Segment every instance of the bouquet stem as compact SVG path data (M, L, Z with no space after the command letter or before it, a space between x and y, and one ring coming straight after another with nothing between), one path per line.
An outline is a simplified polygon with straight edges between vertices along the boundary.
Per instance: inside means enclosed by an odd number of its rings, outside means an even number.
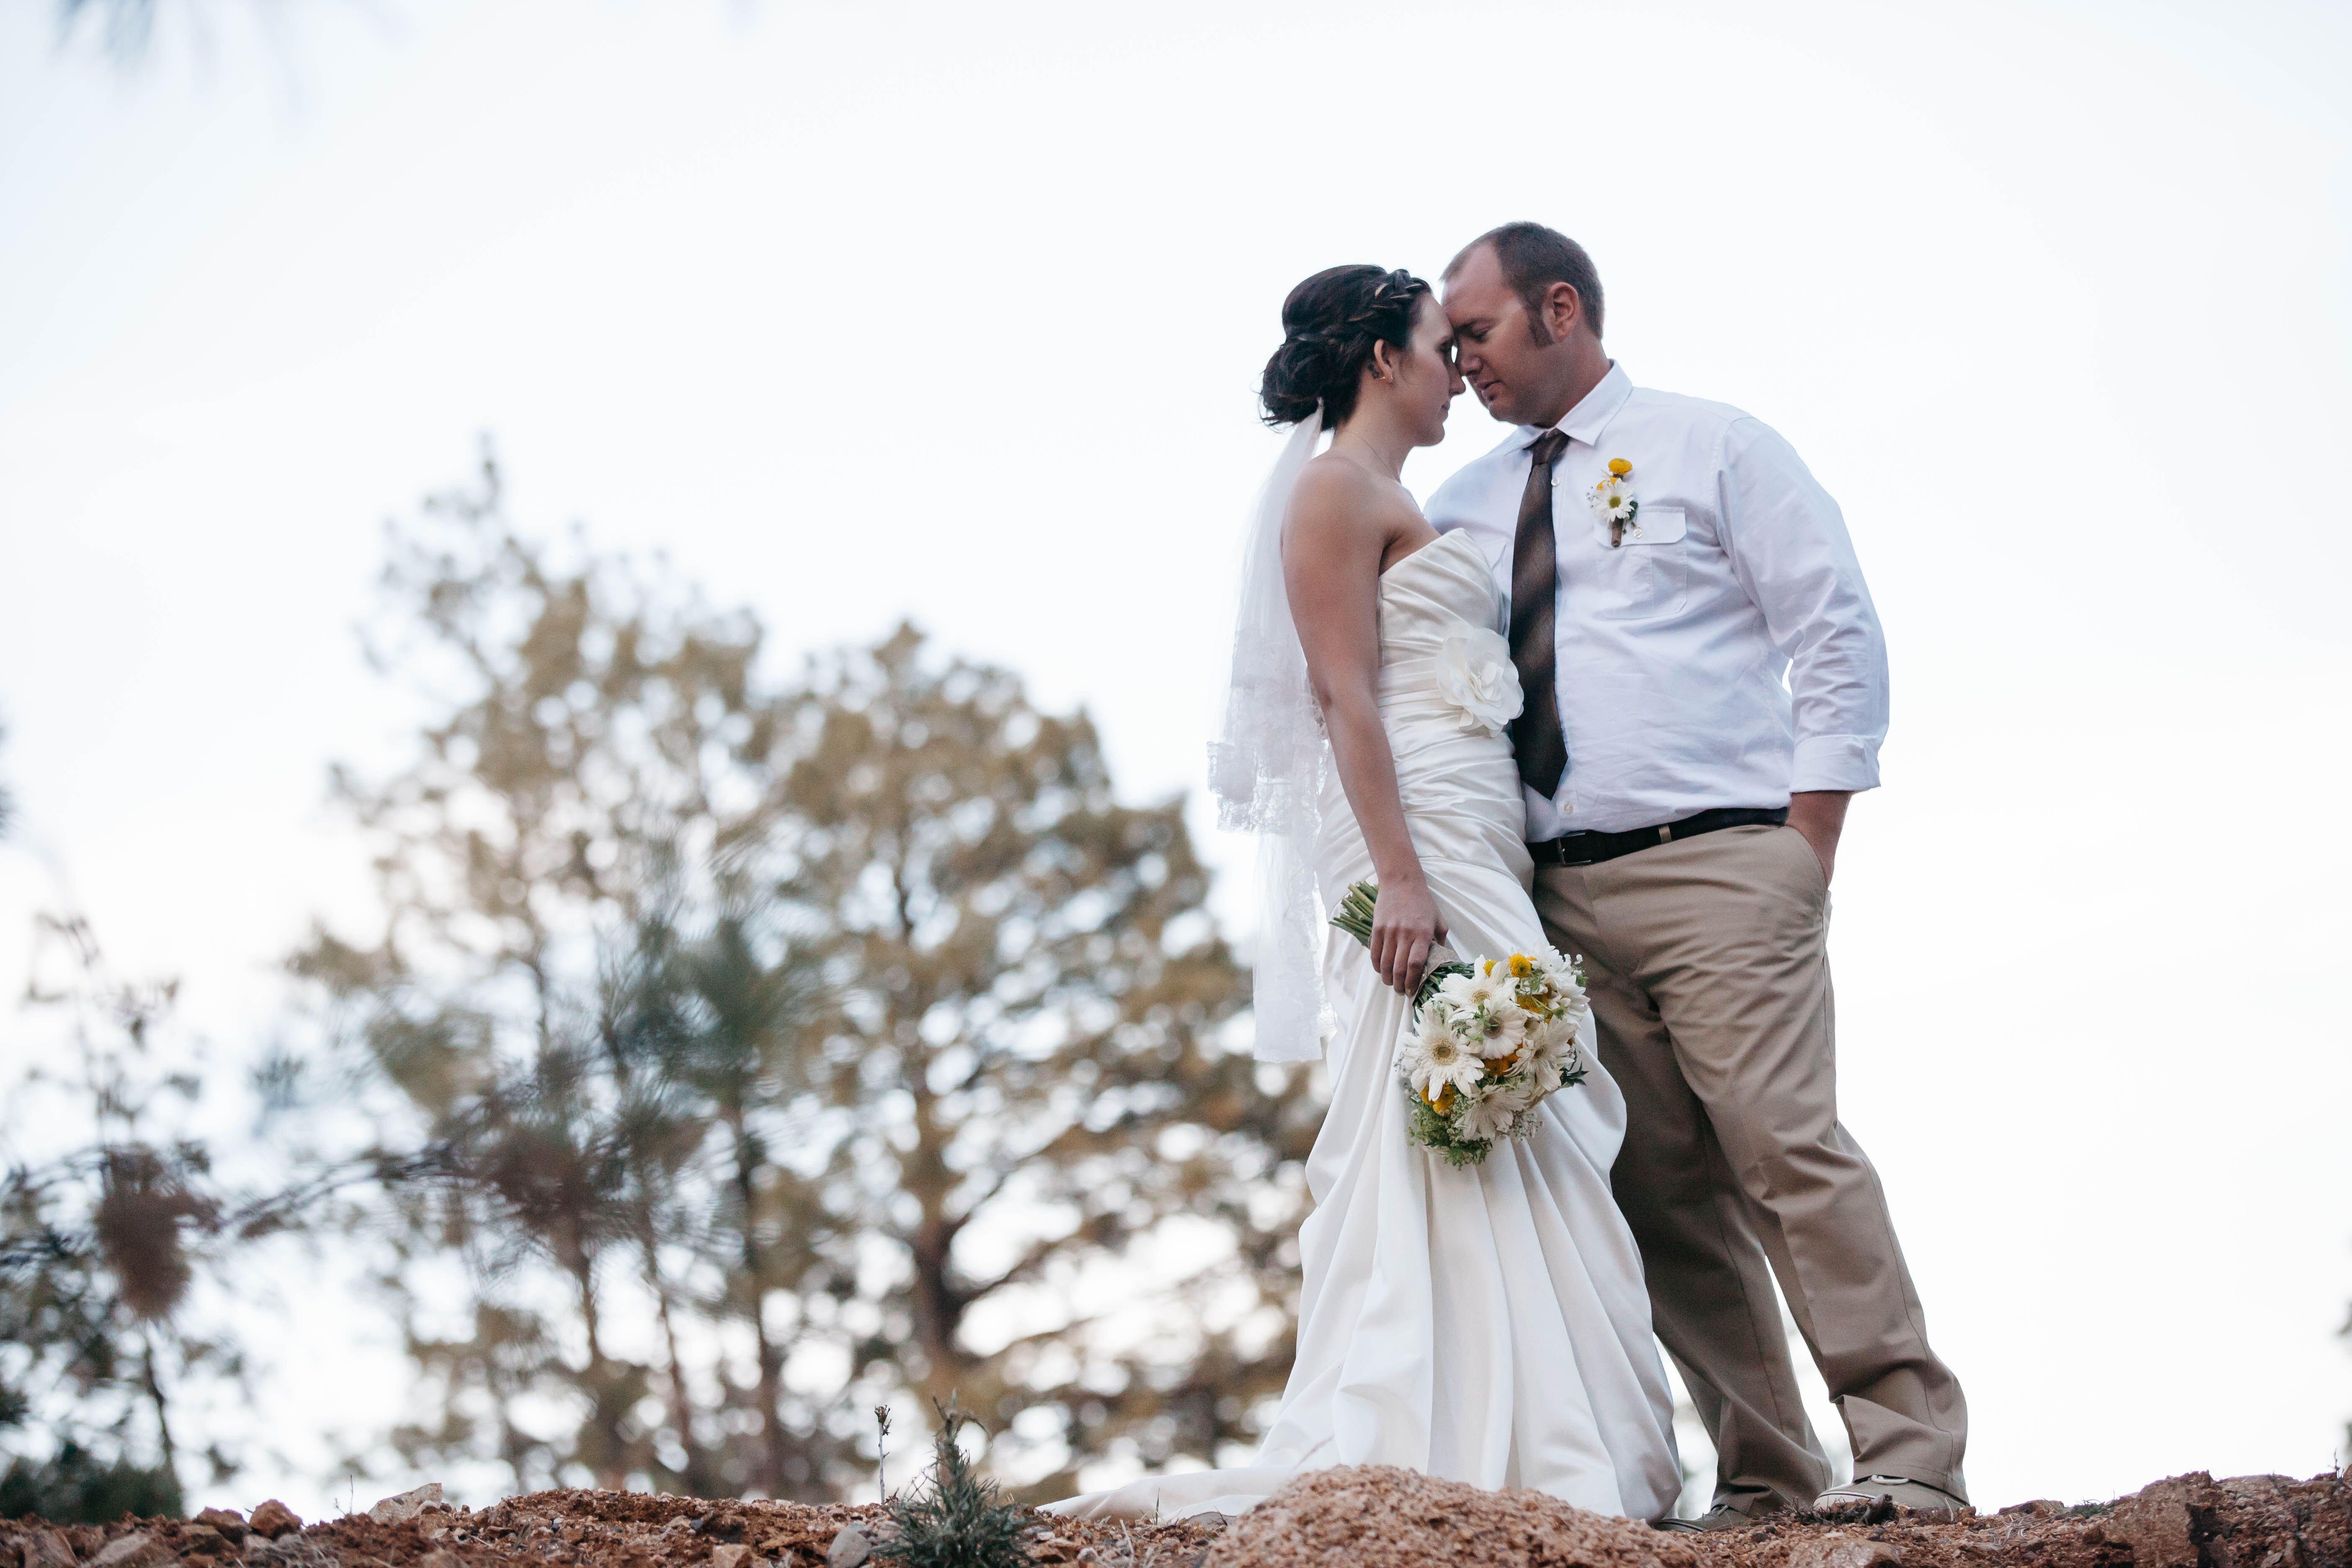
M1328 923L1353 937L1362 945L1370 947L1372 921L1378 893L1377 885L1370 881L1359 881L1350 887L1338 911Z

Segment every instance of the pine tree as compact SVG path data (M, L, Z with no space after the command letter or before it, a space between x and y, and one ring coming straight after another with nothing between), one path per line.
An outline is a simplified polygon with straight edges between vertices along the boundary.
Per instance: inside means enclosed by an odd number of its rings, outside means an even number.
M1006 1502L998 1485L980 1474L960 1440L964 1427L977 1423L952 1404L940 1411L931 1473L889 1500L887 1510L889 1524L877 1548L877 1555L908 1568L1020 1568L1030 1560L1021 1538L1027 1522L1024 1510Z
M165 1047L177 990L173 983L128 983L113 973L85 920L42 918L28 1002L62 1025L54 1050L36 1051L9 1092L44 1106L51 1131L86 1121L89 1136L35 1155L10 1148L0 1180L0 1431L34 1439L11 1454L0 1484L0 1517L37 1510L55 1520L110 1520L125 1509L176 1514L190 1451L176 1419L192 1384L243 1385L244 1360L233 1342L191 1316L190 1295L200 1272L222 1269L235 1247L277 1228L282 1204L225 1192L214 1178L210 1145L182 1116L205 1089L184 1049ZM218 1478L235 1471L234 1457L209 1444L194 1450Z
M384 1270L436 1401L398 1436L413 1463L499 1456L524 1487L567 1476L808 1498L846 1494L863 1477L861 1406L904 1390L986 1411L998 1433L991 1461L1047 1490L1114 1447L1154 1461L1244 1441L1288 1366L1302 1163L1318 1114L1299 1077L1257 1067L1231 1040L1246 983L1202 907L1208 884L1176 803L1122 804L1087 717L1038 710L1011 673L931 654L912 629L771 679L760 624L628 562L583 553L563 565L507 524L495 464L434 503L420 524L395 531L381 662L440 695L411 764L381 780L340 771L337 789L381 847L383 927L356 943L322 931L298 958L341 1059L362 1067L396 1247ZM1149 1279L1117 1311L1075 1314L1072 1285L1112 1273ZM466 1300L434 1297L436 1259L462 1259ZM522 1414L551 1400L574 1413L559 1427Z
M1244 977L1202 910L1208 885L1175 801L1138 808L1118 803L1091 722L1036 710L1007 671L925 658L920 637L904 627L877 648L824 660L813 670L792 730L809 738L784 781L793 895L810 929L824 931L839 1004L801 1071L835 1107L826 1184L866 1221L826 1250L835 1278L850 1278L852 1252L880 1239L901 1259L887 1286L854 1299L863 1366L890 1365L935 1404L960 1398L1034 1449L1047 1446L1038 1411L1075 1458L1125 1441L1150 1461L1247 1439L1253 1405L1278 1390L1288 1359L1289 1239L1300 1191L1281 1184L1311 1140L1315 1110L1226 1044L1223 1029L1245 1001ZM1165 1282L1149 1311L1082 1316L1068 1308L1078 1280L1192 1220L1209 1220L1229 1238L1231 1254Z

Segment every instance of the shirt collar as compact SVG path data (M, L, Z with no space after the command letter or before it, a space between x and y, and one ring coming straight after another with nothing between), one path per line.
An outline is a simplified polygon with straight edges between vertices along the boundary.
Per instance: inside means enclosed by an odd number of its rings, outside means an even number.
M1633 388L1630 378L1616 361L1612 360L1609 371L1578 404L1553 426L1574 439L1592 447L1630 397ZM1541 427L1521 426L1528 445L1544 433Z

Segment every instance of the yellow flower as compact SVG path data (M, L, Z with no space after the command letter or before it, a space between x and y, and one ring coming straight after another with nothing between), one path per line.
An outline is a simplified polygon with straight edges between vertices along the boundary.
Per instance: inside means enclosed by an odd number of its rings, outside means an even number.
M1509 972L1514 978L1524 978L1535 973L1536 965L1532 959L1523 954L1513 954L1508 961Z
M1441 1117L1451 1115L1455 1097L1455 1088L1449 1082L1432 1085L1439 1089L1435 1095L1427 1097L1432 1109Z
M1632 472L1632 466L1629 460L1620 458L1611 459L1607 466L1610 473L1621 479Z

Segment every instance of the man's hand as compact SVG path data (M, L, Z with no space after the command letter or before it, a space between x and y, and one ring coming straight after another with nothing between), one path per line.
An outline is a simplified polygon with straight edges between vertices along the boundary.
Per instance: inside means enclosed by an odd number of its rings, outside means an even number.
M1825 887L1832 879L1836 852L1852 792L1816 791L1791 794L1788 825L1801 832L1811 846L1822 869Z

